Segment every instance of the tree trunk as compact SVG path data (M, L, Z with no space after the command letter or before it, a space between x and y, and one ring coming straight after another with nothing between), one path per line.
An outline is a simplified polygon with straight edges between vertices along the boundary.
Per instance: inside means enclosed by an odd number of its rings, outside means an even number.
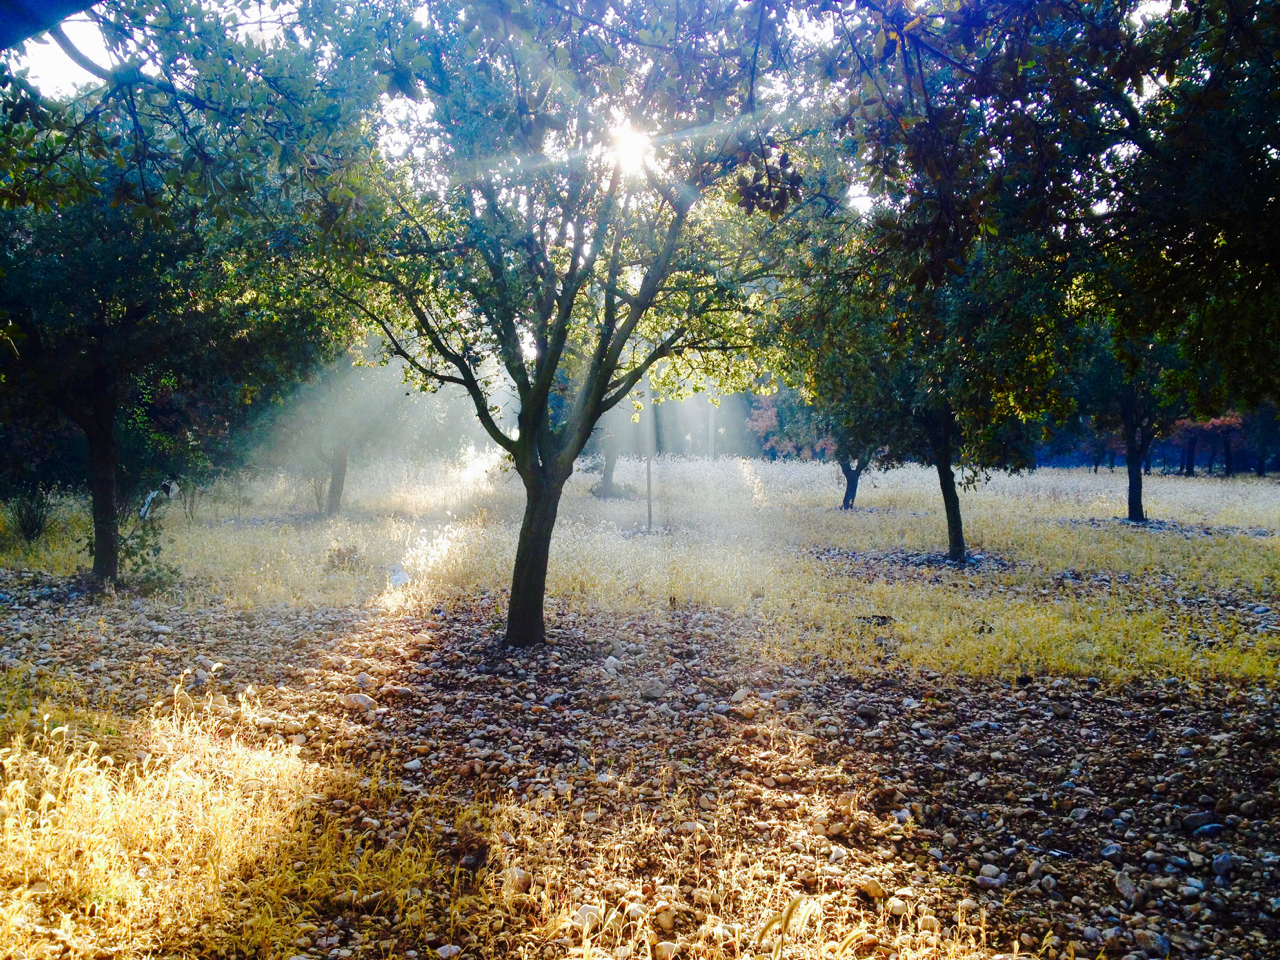
M1114 472L1115 466L1115 450L1109 450L1107 455L1109 472Z
M1256 475L1261 478L1266 476L1267 466L1266 468L1268 450L1267 439L1265 433L1260 440L1255 469Z
M333 453L329 459L330 473L325 509L325 516L335 516L340 510L348 462L349 442L344 439L335 444Z
M858 458L856 462L849 458L842 458L838 461L846 482L846 487L841 509L848 510L853 508L857 493L860 476L864 469L866 462L865 458Z
M1198 436L1196 433L1192 433L1188 438L1186 447L1184 476L1188 477L1192 477L1196 476L1196 451Z
M941 425L935 440L933 455L939 479L946 515L948 531L948 558L953 561L964 560L967 552L964 538L961 511L952 467L951 420L951 412L947 410L942 413Z
M535 474L525 479L526 507L518 542L508 610L506 643L516 647L529 647L545 641L544 599L550 544L554 528L564 481L552 481Z
M91 471L90 481L93 528L93 577L103 581L115 581L119 575L119 533L116 478L118 455L117 442L114 431L114 406L109 415L101 414L81 425L88 441Z
M1143 485L1143 460L1150 448L1150 439L1143 440L1139 438L1137 425L1125 422L1126 465L1128 476L1128 520L1137 523L1146 523L1146 518L1142 499Z
M1152 472L1153 461L1154 457L1154 447L1148 444L1148 449L1143 461L1143 471L1144 475L1150 476Z
M1230 434L1224 432L1222 439L1223 451L1223 463L1224 477L1231 477L1234 472L1233 452L1231 438Z
M611 441L605 450L604 466L598 495L603 498L608 498L614 496L613 481L617 461L619 456L618 445Z
M1210 435L1210 444L1209 457L1206 469L1206 474L1212 476L1215 463L1217 456L1219 441L1219 436L1215 433Z

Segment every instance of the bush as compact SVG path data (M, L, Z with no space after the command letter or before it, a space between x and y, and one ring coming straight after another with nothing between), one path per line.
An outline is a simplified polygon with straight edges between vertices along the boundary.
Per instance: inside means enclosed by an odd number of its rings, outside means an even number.
M14 495L8 500L8 508L18 532L27 544L31 544L43 534L53 513L55 494L53 489L37 485Z

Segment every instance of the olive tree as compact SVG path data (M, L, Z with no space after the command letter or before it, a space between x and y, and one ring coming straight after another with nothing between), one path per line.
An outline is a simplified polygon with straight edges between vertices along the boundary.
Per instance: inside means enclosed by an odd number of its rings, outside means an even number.
M600 3L578 13L548 5L432 3L415 43L400 51L399 88L418 103L386 113L385 151L370 157L363 181L329 197L338 228L328 234L335 266L320 277L381 327L390 352L406 361L425 387L452 383L465 389L488 436L509 455L525 489L526 506L517 544L507 621L507 642L522 647L544 639L544 596L551 539L565 483L601 416L624 401L659 364L675 369L738 345L741 250L728 239L727 226L747 208L779 215L795 195L798 176L770 139L777 121L763 93L766 73L781 54L778 23L768 8L715 1L701 5ZM496 411L499 392L517 399L515 422L504 422ZM374 295L347 283L376 287Z

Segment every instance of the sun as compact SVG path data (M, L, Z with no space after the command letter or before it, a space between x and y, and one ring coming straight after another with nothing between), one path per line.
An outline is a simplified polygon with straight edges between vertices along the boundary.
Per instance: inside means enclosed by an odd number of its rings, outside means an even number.
M652 154L652 143L648 135L631 127L628 122L612 129L613 143L612 155L624 174L633 175L641 173Z

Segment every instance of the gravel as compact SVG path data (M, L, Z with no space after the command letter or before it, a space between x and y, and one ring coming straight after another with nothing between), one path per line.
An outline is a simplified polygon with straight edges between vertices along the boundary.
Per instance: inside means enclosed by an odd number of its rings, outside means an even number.
M259 698L259 733L364 764L391 760L407 797L442 793L464 804L490 797L575 815L575 841L589 850L638 809L651 816L659 833L693 846L730 839L750 851L759 875L794 892L826 895L829 909L873 907L942 937L970 932L982 914L992 944L1066 954L1262 959L1280 951L1280 814L1277 792L1280 703L1273 688L1159 679L1120 684L1070 677L958 678L900 668L858 668L816 656L787 662L762 655L764 622L716 610L677 609L646 615L553 613L548 645L525 653L504 647L495 629L494 597L394 618L369 610L315 607L240 611L223 602L188 611L156 600L90 596L72 581L25 573L0 572L0 666L75 681L98 706L139 711L171 698L174 687L235 713L240 693ZM616 902L640 910L658 945L712 936L712 920L691 885L641 860L618 866ZM517 890L530 881L515 843L470 855L500 866ZM603 893L556 891L581 929L599 921ZM318 936L305 956L331 955L344 941Z

